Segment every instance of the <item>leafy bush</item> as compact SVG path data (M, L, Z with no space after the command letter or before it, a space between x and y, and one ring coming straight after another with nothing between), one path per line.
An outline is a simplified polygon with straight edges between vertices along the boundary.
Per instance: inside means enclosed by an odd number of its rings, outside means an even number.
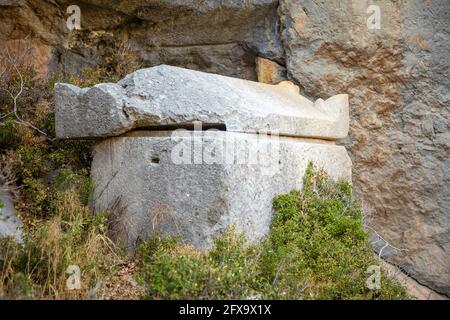
M363 228L360 209L352 194L352 187L345 181L334 182L324 172L315 170L310 163L303 179L303 190L279 196L274 200L275 216L271 231L266 240L257 245L250 246L246 245L243 237L238 235L232 230L219 237L210 251L200 252L173 239L167 240L151 239L140 247L139 253L142 258L141 280L149 288L145 298L176 299L246 299L253 298L276 299L400 299L407 298L404 288L383 274L381 288L377 290L369 290L366 285L366 281L369 276L366 271L369 266L378 264Z
M99 281L113 274L120 257L107 236L105 214L90 215L86 206L92 186L89 176L92 141L56 141L53 105L53 88L55 82L67 82L84 87L101 82L116 81L139 66L123 47L105 58L99 66L83 69L80 74L57 74L47 81L37 78L33 69L26 65L18 67L24 80L24 90L17 100L19 119L13 113L13 102L8 92L16 92L20 79L15 68L10 67L0 80L0 169L12 168L9 177L19 185L17 210L25 223L25 235L22 245L8 238L0 240L0 298L93 298L92 289ZM270 235L258 245L247 246L243 237L230 230L216 240L210 251L200 251L172 239L151 239L140 246L139 253L141 264L140 278L147 288L146 298L227 299L243 298L248 299L264 298L277 299L327 299L379 299L406 298L404 289L384 276L380 290L368 290L365 285L367 266L377 264L362 226L360 209L352 196L350 184L343 182L333 182L321 172L316 172L310 165L304 179L304 189L274 199L275 217ZM82 272L82 290L66 291L67 269L68 265L78 265ZM33 128L25 123L31 124L40 130Z
M16 131L16 125L12 119L11 117L7 117L4 121L0 123L0 150L9 148L13 147L17 145L19 141L18 142Z

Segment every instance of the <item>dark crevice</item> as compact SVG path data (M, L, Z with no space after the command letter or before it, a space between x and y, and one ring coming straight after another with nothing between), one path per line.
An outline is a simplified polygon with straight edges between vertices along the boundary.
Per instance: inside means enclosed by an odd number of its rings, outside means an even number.
M132 131L171 131L179 129L183 129L193 131L193 130L197 130L198 125L191 123L187 123L189 124L183 124L163 125L145 126L133 129ZM201 129L202 131L214 129L220 131L226 131L226 125L223 123L201 123Z

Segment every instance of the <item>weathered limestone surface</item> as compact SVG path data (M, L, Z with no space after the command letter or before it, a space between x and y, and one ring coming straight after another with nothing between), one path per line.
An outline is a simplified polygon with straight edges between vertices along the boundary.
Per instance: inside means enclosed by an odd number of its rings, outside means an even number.
M353 182L357 193L364 202L374 208L373 227L387 240L402 251L387 248L382 252L385 258L399 266L419 282L450 296L450 95L450 57L448 53L450 45L449 23L450 19L450 2L446 0L423 1L419 0L401 1L359 1L281 0L279 9L282 22L282 39L286 52L286 65L289 74L303 89L302 93L309 97L326 97L342 92L349 93L351 120L349 138L341 142L348 147L354 166ZM369 4L376 4L380 9L380 29L368 30L367 20L374 12L367 12ZM383 240L376 243L377 249L384 247Z
M167 64L247 79L256 80L255 57L260 56L282 63L284 59L284 53L279 34L279 19L277 14L278 0L143 0L139 1L119 0L112 1L96 0L73 1L69 0L9 0L0 2L0 42L7 43L26 38L33 43L34 62L42 72L57 70L62 66L70 72L77 72L84 66L95 65L119 46L124 43L148 66ZM66 19L70 16L65 12L69 6L76 4L81 8L81 30L70 31L66 26Z
M289 82L284 82L277 85L271 85L169 66L163 65L139 70L127 76L116 84L106 83L83 89L67 84L56 84L55 89L56 113L56 134L58 138L75 138L116 136L133 129L169 125L183 126L198 121L210 124L224 124L227 131L238 132L260 132L271 131L284 136L293 136L335 139L346 137L348 130L348 100L346 95L337 95L325 101L319 99L314 103L300 95L298 87Z
M123 40L129 42L132 50L149 66L167 64L252 80L257 79L255 57L267 58L287 68L287 77L299 84L304 95L313 99L345 92L350 96L351 131L348 139L344 140L354 164L353 184L360 197L374 208L374 227L395 246L409 249L399 252L385 250L390 261L400 266L421 283L449 295L449 257L450 167L448 154L450 146L449 69L450 63L448 22L450 18L450 2L446 0L373 1L277 0L178 1L172 0L117 1L89 0L78 2L82 12L82 30L70 32L65 26L66 8L74 2L67 0L0 0L0 39L1 43L31 42L35 63L42 73L63 66L73 72L102 60ZM367 8L372 3L381 8L381 30L367 30Z
M388 275L400 282L400 283L406 287L408 293L414 297L419 300L448 300L450 299L446 296L438 293L423 285L422 285L412 278L405 274L402 270L395 266L383 260L380 260L380 266L386 271Z
M112 210L114 214L113 229L117 239L123 242L129 249L133 249L138 239L145 239L149 234L180 235L185 242L201 247L207 247L216 235L234 225L237 230L245 233L249 241L257 241L267 234L273 216L272 201L275 195L302 188L302 177L309 161L326 170L333 178L351 180L351 162L344 147L316 140L283 137L277 138L259 135L207 130L202 132L173 132L135 131L128 135L107 139L95 146L92 173L95 189L92 197L95 210ZM260 149L260 158L253 165L244 154L254 154L255 147ZM188 159L190 163L176 163L175 158L181 154L184 149L183 159ZM236 150L234 159L231 155L228 161L224 161L227 150Z
M15 213L14 204L11 194L7 187L0 184L0 238L5 237L12 237L20 242L22 239L22 230L21 232L22 223L17 217Z

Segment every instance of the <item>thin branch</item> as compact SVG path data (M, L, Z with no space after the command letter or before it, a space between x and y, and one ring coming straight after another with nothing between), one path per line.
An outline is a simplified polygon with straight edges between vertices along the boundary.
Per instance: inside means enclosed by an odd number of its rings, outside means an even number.
M13 114L13 111L9 112L5 114L3 114L0 116L0 120L7 117L12 114Z
M385 244L379 252L378 256L379 256L380 259L382 255L382 252L385 248L390 247L396 250L401 251L408 251L408 249L399 248L394 246L380 235L375 229L367 225L366 224L366 228L367 228L374 232L381 240L385 242Z
M379 242L380 240L384 242L384 244L378 253L378 258L382 260L382 255L384 250L389 247L393 248L394 250L401 251L408 251L408 249L404 249L400 248L394 246L377 232L374 228L369 225L373 211L375 210L365 203L364 202L361 206L363 217L362 217L364 224L364 228L372 231L378 237L376 241L375 241L371 244L375 244Z

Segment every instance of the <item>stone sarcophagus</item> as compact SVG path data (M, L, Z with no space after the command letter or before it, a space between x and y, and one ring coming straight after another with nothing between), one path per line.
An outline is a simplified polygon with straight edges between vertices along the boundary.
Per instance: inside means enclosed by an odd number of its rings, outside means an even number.
M131 250L141 240L153 234L179 236L187 243L206 248L218 234L231 227L245 234L250 242L258 241L268 233L273 215L272 199L278 194L301 188L303 175L310 160L336 179L351 179L351 162L344 147L335 145L335 140L347 136L349 122L347 94L334 96L325 101L320 99L313 102L301 96L298 87L289 82L271 85L200 72L176 67L162 65L136 71L115 84L106 83L83 89L67 84L56 84L56 130L58 138L101 138L95 147L91 173L95 187L91 198L94 211L110 210L113 235Z

